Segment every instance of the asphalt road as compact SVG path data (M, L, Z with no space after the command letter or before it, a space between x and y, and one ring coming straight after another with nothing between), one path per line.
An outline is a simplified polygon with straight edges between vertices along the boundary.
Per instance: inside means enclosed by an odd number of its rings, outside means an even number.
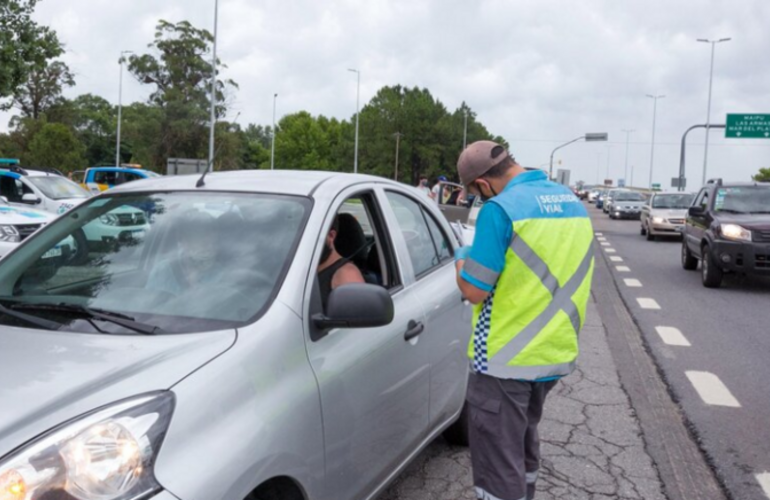
M714 290L703 288L699 272L685 271L680 264L680 240L648 242L639 234L639 221L613 221L589 204L596 232L601 234L597 247L609 264L618 288L674 398L680 405L694 435L730 496L742 500L767 500L770 496L770 278L726 277L722 288ZM645 309L638 299L653 299L660 309Z

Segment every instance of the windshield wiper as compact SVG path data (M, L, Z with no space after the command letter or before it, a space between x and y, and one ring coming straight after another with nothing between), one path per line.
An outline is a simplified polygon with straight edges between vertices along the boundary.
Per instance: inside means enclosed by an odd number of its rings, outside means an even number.
M89 308L85 306L74 304L35 304L21 303L13 305L13 309L45 310L52 311L72 312L82 314L91 318L112 323L145 335L152 335L164 332L159 327L135 321L131 316L125 315L120 313L99 309Z
M0 313L22 320L48 330L59 330L63 325L57 322L48 320L12 310L0 304Z

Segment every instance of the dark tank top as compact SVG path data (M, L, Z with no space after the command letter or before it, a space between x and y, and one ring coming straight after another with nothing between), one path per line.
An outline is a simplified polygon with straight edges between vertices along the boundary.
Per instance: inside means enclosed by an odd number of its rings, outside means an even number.
M342 258L322 271L318 273L318 277L321 296L324 312L327 310L327 303L332 290L332 283L334 275L338 270L349 262L349 259Z

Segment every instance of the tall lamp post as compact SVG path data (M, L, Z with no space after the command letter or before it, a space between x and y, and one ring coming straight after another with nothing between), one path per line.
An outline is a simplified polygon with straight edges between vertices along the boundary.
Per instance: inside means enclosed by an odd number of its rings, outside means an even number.
M625 159L624 175L624 179L627 183L629 181L628 176L628 165L629 143L629 138L631 133L636 131L632 129L624 129L622 130L626 135Z
M550 156L549 169L549 180L553 180L553 158L556 151L568 145L581 140L588 142L607 141L608 139L608 133L587 133L582 135L555 148L552 152Z
M726 42L731 40L731 38L722 38L718 40L697 39L698 42L707 43L711 43L711 59L709 85L707 111L705 146L704 155L703 178L702 182L705 186L707 174L707 167L710 125L710 115L713 78L715 46L715 44Z
M122 110L122 85L123 67L125 60L125 55L133 53L132 51L121 51L119 61L120 70L119 85L118 117L117 119L116 144L115 166L120 166L121 134Z
M271 134L271 170L274 170L275 150L276 123L276 106L278 93L274 93L273 114L273 118Z
M464 110L464 121L463 142L463 151L466 149L467 145L467 131L468 115L468 111L466 107Z
M597 169L596 180L596 184L599 185L600 181L600 174L601 162L600 164L601 157L601 153L596 152L597 160Z
M656 120L657 100L667 97L664 95L653 95L647 94L646 97L653 99L654 103L653 112L653 121L652 128L651 149L650 164L649 179L649 187L651 190L652 185L654 162L655 135L656 129Z
M353 72L357 74L357 86L356 109L356 124L355 135L354 168L354 173L357 173L358 167L358 155L359 133L359 109L360 87L360 71L356 69L348 69L348 71Z
M392 135L396 138L395 166L394 171L394 180L398 182L398 172L399 156L400 142L400 138L404 135L399 132L397 132Z
M217 61L217 42L218 20L218 0L215 0L214 25L211 70L212 73L211 78L210 121L209 154L207 170L213 167L215 151L214 147L215 137L216 103L216 91L217 73L216 69Z
M610 179L610 164L611 166L610 159L610 155L612 147L608 145L607 148L607 158L606 175L606 179Z

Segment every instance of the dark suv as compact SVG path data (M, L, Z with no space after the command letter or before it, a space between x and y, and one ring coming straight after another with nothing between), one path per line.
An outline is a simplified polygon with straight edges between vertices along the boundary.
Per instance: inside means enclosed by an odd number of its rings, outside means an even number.
M689 209L683 231L682 262L684 269L695 270L700 259L702 263L702 277L703 285L710 288L720 287L725 272L770 275L770 183L723 183L721 179L711 180L698 194Z

